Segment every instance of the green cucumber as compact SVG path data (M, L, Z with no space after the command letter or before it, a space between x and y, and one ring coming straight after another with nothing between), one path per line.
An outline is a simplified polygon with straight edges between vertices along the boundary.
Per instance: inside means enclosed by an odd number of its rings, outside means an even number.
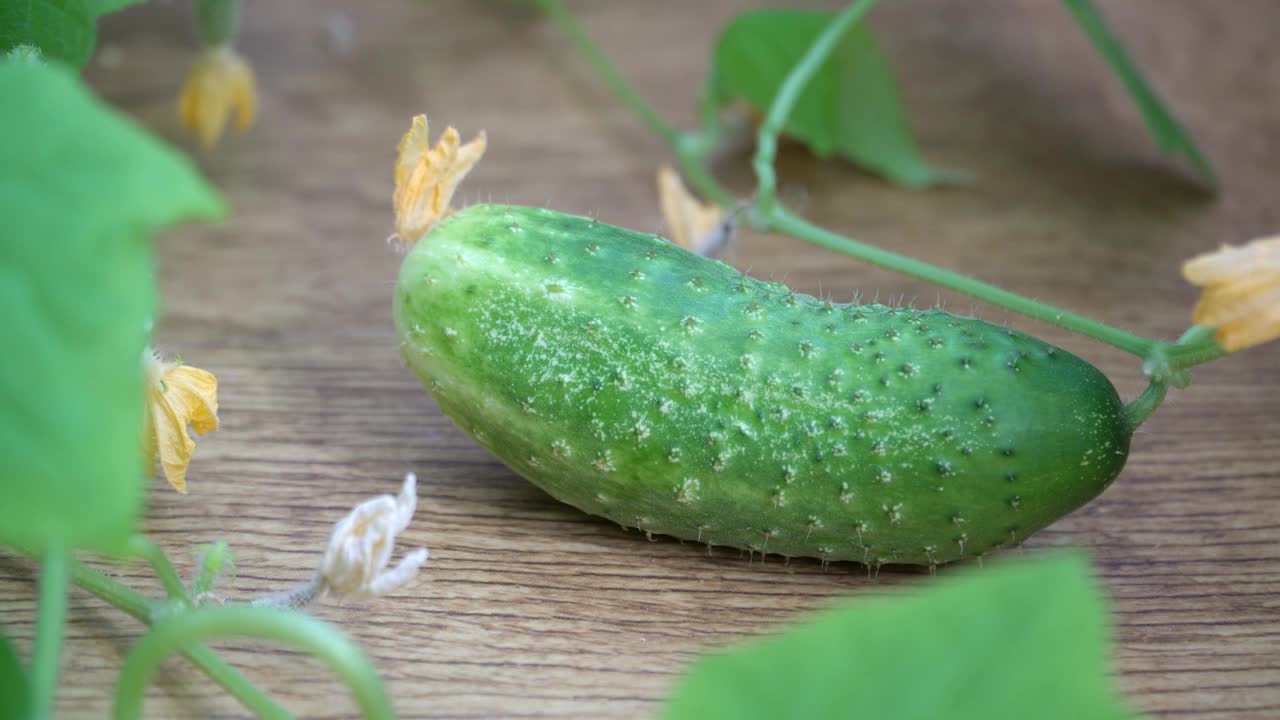
M429 231L404 258L393 307L404 358L455 424L514 470L563 502L647 532L767 553L875 563L939 564L1020 541L1100 494L1124 466L1133 428L1110 380L1088 362L1026 334L944 311L828 302L749 277L720 262L692 254L662 238L544 209L478 205L454 213Z

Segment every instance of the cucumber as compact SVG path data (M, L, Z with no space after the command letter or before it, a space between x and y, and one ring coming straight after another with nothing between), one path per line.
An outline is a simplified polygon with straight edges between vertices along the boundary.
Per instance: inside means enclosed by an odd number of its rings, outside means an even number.
M564 503L643 531L766 553L874 563L936 564L979 555L1027 537L1101 493L1125 465L1132 429L1116 390L1102 372L1074 355L1018 331L937 310L831 303L747 276L720 262L692 254L660 237L544 209L478 205L454 213L427 232L404 260L395 291L394 313L404 358L454 424L520 474Z

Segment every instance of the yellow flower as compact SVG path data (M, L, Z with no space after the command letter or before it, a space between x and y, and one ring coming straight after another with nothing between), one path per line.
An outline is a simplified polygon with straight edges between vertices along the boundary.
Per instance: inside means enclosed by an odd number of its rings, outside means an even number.
M1184 263L1183 276L1193 284L1204 288L1202 296L1193 313L1194 323L1216 328L1216 339L1223 348L1232 352L1266 342L1280 336L1280 235L1254 241L1241 247L1225 245L1218 251L1200 255Z
M661 211L672 239L677 245L701 255L712 255L724 248L732 240L733 230L731 223L727 222L723 211L719 206L701 203L688 191L677 172L670 166L664 165L658 170L657 183Z
M395 188L393 198L395 214L395 235L391 236L403 246L411 246L434 224L448 214L450 201L458 185L485 152L486 136L482 130L472 141L460 146L459 132L453 127L447 127L434 148L430 147L426 115L419 115L414 118L410 129L403 137L397 147L398 157L395 167Z
M256 114L257 103L255 78L251 66L229 46L223 45L205 50L192 67L178 98L177 112L180 123L186 128L197 134L206 147L214 146L223 133L229 116L235 112L237 130L244 131L252 125Z
M146 457L153 466L158 456L169 483L182 494L186 492L186 469L196 444L185 430L189 424L200 435L217 428L217 380L211 373L176 362L164 362L153 350L144 355L147 425L145 432Z

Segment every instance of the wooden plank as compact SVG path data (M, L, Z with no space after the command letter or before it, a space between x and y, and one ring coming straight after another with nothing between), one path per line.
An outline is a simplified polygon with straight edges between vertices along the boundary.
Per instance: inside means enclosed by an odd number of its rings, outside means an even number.
M157 342L220 377L223 428L200 441L184 498L156 480L146 530L189 573L195 545L225 538L237 550L240 571L227 596L273 591L309 577L332 523L365 497L395 490L404 471L418 472L422 502L404 546L429 545L433 556L417 585L375 603L320 603L314 611L354 635L382 669L401 713L414 717L630 717L652 714L682 667L707 647L764 632L844 596L875 594L928 579L919 572L886 570L871 580L862 566L757 560L630 532L560 505L508 471L451 427L400 361L388 310L398 259L386 246L393 148L412 114L429 111L434 125L489 131L489 152L459 197L548 206L646 230L661 226L653 185L661 144L619 106L552 29L518 3L345 3L250 3L240 47L257 68L263 101L258 127L202 152L176 128L172 103L194 49L184 9L155 2L106 21L90 84L142 123L191 150L235 210L226 224L176 229L157 240L164 309ZM885 2L872 21L891 57L925 153L936 165L973 172L968 186L925 192L898 191L840 162L819 162L795 146L784 146L779 168L784 200L826 226L1150 335L1175 336L1185 325L1196 294L1177 275L1180 261L1194 252L1280 230L1274 169L1280 166L1280 59L1273 44L1280 6L1268 0L1104 2L1107 17L1218 169L1224 189L1215 200L1198 189L1191 169L1159 155L1128 99L1057 2ZM1280 349L1273 345L1205 368L1137 436L1128 469L1101 499L1030 540L1028 548L1078 544L1092 551L1115 609L1119 681L1140 708L1167 717L1260 718L1280 716L1280 469L1275 417ZM576 4L590 30L662 112L687 126L715 32L745 2ZM735 263L805 290L848 298L854 289L968 311L971 302L784 238L745 233ZM62 717L104 717L122 656L141 630L136 623L77 590L58 710ZM284 651L233 642L224 654L296 713L308 717L349 717L353 705L318 664ZM148 698L149 717L237 717L243 710L181 660L172 660ZM1042 335L1100 364L1127 396L1142 388L1137 366L1125 355L991 308L972 306L982 316ZM35 598L29 563L0 559L0 620L25 654L30 645ZM746 154L734 151L717 170L736 189L751 186ZM111 569L128 583L158 593L148 570L130 565Z

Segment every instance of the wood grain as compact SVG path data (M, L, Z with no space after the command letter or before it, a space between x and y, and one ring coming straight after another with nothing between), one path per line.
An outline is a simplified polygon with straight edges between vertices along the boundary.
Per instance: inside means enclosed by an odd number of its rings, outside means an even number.
M200 441L184 498L156 480L145 529L188 572L195 545L226 538L238 552L240 573L226 593L234 598L278 589L310 575L331 524L362 498L395 490L404 471L419 473L421 506L404 546L430 545L433 557L417 585L372 604L323 602L314 611L355 636L377 662L404 717L644 717L655 712L677 673L706 648L777 627L840 597L869 595L929 580L925 574L887 569L871 580L862 566L757 560L626 531L557 503L514 475L451 427L399 360L389 309L397 259L387 248L392 149L413 113L490 135L488 155L462 189L463 198L550 206L645 230L661 227L652 183L664 150L606 91L552 29L517 2L308 2L248 3L240 46L258 70L263 103L258 127L205 153L177 130L172 102L194 48L185 5L151 2L104 22L100 51L86 78L109 101L192 154L235 209L227 223L175 229L156 240L164 311L157 342L220 377L222 429ZM778 167L785 201L824 225L1152 336L1174 337L1185 325L1196 294L1178 277L1180 259L1223 242L1239 242L1280 229L1276 168L1280 166L1280 5L1270 0L1105 2L1103 8L1141 66L1193 133L1222 176L1219 196L1205 194L1183 162L1161 157L1126 96L1057 2L907 0L882 5L870 19L892 60L924 152L936 165L972 172L969 185L927 192L899 191L840 162L819 162L797 147L785 146ZM1027 542L1028 549L1071 544L1090 549L1114 607L1119 683L1153 717L1267 718L1280 716L1280 444L1275 417L1280 347L1272 345L1201 369L1136 438L1130 466L1105 496ZM715 32L744 2L576 3L584 22L661 112L688 126ZM1101 365L1128 397L1142 387L1136 362L1120 353L787 239L746 232L735 264L811 292L899 295L925 305L938 301L1042 335ZM105 716L121 659L142 628L130 619L76 590L58 713L69 718ZM347 718L354 706L318 663L246 641L219 645L229 659L302 717ZM179 658L166 663L145 707L150 718L240 718L244 711ZM25 654L31 643L34 590L29 563L0 559L0 620ZM741 192L751 185L742 150L727 153L717 172ZM111 571L148 592L159 592L146 569L130 564Z

